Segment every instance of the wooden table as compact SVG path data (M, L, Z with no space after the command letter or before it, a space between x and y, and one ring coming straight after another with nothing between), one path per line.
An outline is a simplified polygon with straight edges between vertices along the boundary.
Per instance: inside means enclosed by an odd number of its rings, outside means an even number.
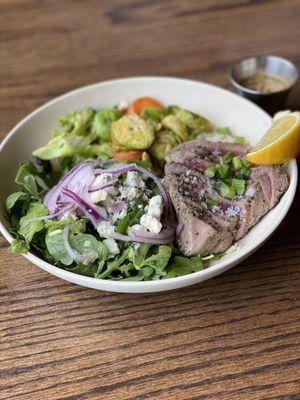
M300 349L299 293L300 271L300 217L298 204L300 197L299 191L296 201L284 222L273 237L254 255L237 267L219 277L190 288L159 294L133 295L98 292L65 282L47 274L21 257L8 254L5 239L0 240L1 330L1 377L0 398L16 400L155 399L300 399L299 353ZM60 94L82 85L117 77L143 75L169 75L197 79L227 87L227 71L236 60L251 54L275 53L290 58L300 66L300 45L299 38L300 0L271 1L223 0L199 1L93 0L85 1L67 0L0 0L0 125L2 138L20 119L40 105ZM300 109L299 85L290 98L290 107Z

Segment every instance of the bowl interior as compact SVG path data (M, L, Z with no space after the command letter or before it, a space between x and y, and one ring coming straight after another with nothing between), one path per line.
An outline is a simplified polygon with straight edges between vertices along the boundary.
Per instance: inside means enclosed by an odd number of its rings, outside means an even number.
M0 220L2 232L9 241L11 237L7 231L8 224L4 207L6 197L15 190L14 178L19 165L22 161L30 159L32 151L49 140L51 130L56 127L58 118L72 110L80 109L88 106L95 108L108 107L123 101L129 102L137 97L146 95L156 98L166 105L175 104L206 116L217 126L229 126L235 134L246 136L251 144L258 141L270 124L270 117L262 110L248 101L232 93L210 85L192 81L174 78L164 78L147 77L143 78L131 78L105 82L76 90L54 100L38 109L18 124L2 143L0 155L0 171L2 171L0 198ZM139 282L116 282L99 280L83 277L60 269L44 262L32 255L27 256L31 261L50 272L67 280L95 288L128 292L137 292L165 290L188 285L206 279L227 269L248 255L262 242L268 237L282 219L290 205L295 191L297 175L297 168L295 162L291 161L286 166L292 184L281 200L279 204L258 223L240 243L237 249L232 253L225 256L211 267L203 271L184 277L170 279L163 281Z

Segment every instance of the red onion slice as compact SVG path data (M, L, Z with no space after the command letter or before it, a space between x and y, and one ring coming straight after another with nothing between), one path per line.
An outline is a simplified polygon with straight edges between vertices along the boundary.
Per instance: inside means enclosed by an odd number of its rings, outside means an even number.
M108 182L108 183L97 186L97 187L91 188L87 191L90 193L97 192L97 191L108 188L114 186L114 183L112 182Z
M96 176L98 176L102 174L102 173L115 174L120 174L135 170L136 170L136 165L134 164L119 164L121 165L116 165L109 167L105 169L100 170L96 170L95 175Z
M148 236L146 232L138 232L140 234L135 234L137 231L134 230L134 233L128 229L130 235L124 235L117 233L113 233L108 236L116 240L128 242L142 243L155 244L168 244L173 242L175 238L174 234L173 232L172 236L170 232L164 233L164 231L159 234L152 234L148 232Z
M62 194L62 188L65 187L78 194L79 195L83 195L87 190L90 186L94 180L94 171L92 165L89 163L81 163L72 168L46 195L43 202L45 206L49 211L52 214L56 212L58 207L57 201L63 201Z
M101 219L108 220L107 213L103 210L102 210L100 215L99 209L100 211L100 207L96 208L77 195L77 194L66 188L63 189L63 194L75 201L84 214L92 221L94 225L97 225L100 221Z
M126 203L123 201L118 201L114 203L112 203L111 208L112 212L117 213L119 213L123 211L126 206Z

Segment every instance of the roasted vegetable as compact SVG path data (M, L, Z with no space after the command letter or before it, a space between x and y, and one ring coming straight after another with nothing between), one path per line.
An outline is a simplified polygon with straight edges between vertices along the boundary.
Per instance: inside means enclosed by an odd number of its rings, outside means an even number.
M164 117L162 121L162 125L166 128L174 132L179 143L183 142L189 139L189 134L186 126L177 116L173 115L169 115L165 117Z
M144 153L140 150L133 150L135 151L129 150L123 150L119 151L115 151L112 156L116 159L121 161L136 160L141 160Z
M92 128L92 133L95 133L99 139L105 142L110 142L111 140L111 124L122 116L121 112L116 108L108 108L100 110L96 113L93 121Z
M145 107L149 107L161 109L163 108L163 106L160 102L155 99L148 97L142 97L133 101L129 106L127 112L127 114L134 114L141 115L141 114Z
M136 150L141 150L148 149L154 141L154 131L152 126L143 119L135 114L130 115L126 115L111 124L111 131L113 143L121 149Z
M175 135L172 131L168 130L164 130L157 133L156 138L154 142L150 148L150 153L157 162L157 163L159 167L163 167L164 163L164 158L166 154L178 144Z
M204 132L208 132L212 131L213 127L211 123L205 118L199 115L183 109L181 109L177 111L176 116L179 120L189 128L193 137L198 135L199 133Z
M94 110L90 108L86 108L80 111L74 111L70 112L66 115L60 118L59 122L61 127L62 127L64 132L70 134L75 135L79 135L83 136L88 134L93 120L94 114ZM53 137L57 136L61 134L61 132L53 131L52 134Z

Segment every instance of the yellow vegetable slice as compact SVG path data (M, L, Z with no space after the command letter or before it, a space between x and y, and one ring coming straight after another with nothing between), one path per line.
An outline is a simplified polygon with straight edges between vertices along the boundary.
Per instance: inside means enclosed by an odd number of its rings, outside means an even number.
M117 144L121 149L138 150L144 150L149 148L153 142L155 137L153 127L149 124L143 119L135 114L130 115L126 115L111 124L111 133L113 142Z
M292 159L299 155L300 147L300 112L293 112L295 113L290 113L274 120L271 127L257 144L246 156L249 161L256 164L272 165L273 164L280 164Z

